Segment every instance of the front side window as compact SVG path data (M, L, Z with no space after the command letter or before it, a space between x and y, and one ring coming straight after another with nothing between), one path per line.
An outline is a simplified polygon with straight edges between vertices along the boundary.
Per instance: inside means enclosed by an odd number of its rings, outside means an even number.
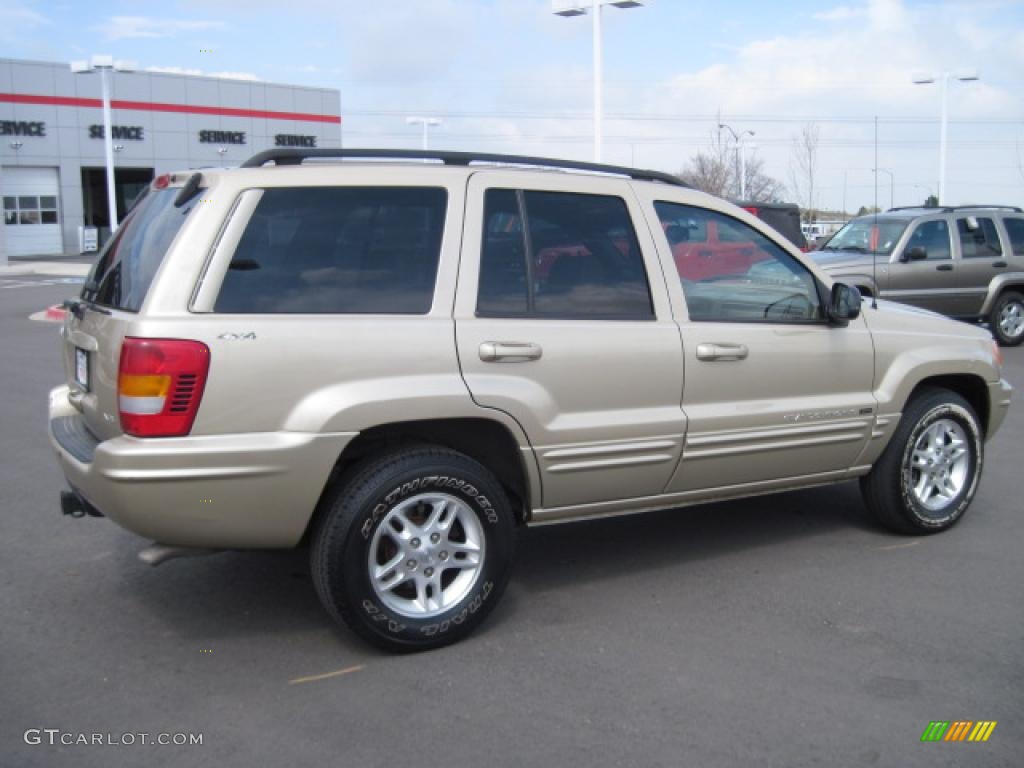
M652 319L654 315L642 256L627 206L620 197L571 193L490 189L485 194L485 214L477 313L482 316L539 316L557 318L618 319Z
M1004 222L1014 255L1020 256L1024 255L1024 218L1006 217Z
M1002 256L1002 249L993 219L985 218L966 217L957 219L957 227L960 240L962 258L996 258Z
M945 220L934 220L920 223L911 234L903 253L905 254L915 247L923 248L925 253L925 260L933 261L940 260L948 260L952 258L949 229Z
M697 207L658 201L655 207L665 234L683 229L691 231L705 230L714 235L706 242L674 241L668 239L686 299L690 319L694 321L798 323L817 322L823 320L823 311L814 276L788 252L755 229L722 213Z
M397 187L305 187L265 189L240 240L224 278L214 309L215 313L290 314L426 314L432 305L448 195L443 188Z

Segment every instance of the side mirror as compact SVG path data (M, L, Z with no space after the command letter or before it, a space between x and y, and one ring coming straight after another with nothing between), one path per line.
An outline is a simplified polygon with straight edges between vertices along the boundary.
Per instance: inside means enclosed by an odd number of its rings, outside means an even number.
M836 283L832 286L828 310L829 321L834 325L842 327L846 326L850 320L856 319L859 315L861 310L862 298L859 290L843 283Z
M899 260L904 263L911 261L923 260L927 258L927 249L923 246L912 246L904 251Z

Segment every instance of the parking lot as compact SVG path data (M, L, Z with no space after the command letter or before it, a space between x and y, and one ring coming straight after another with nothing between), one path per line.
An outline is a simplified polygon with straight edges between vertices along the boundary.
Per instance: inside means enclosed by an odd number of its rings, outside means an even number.
M145 542L102 519L62 519L57 500L63 481L46 439L46 391L61 380L55 325L30 321L27 316L70 295L74 286L41 282L4 290L0 296L0 425L0 614L3 618L0 664L0 766L211 765L526 765L747 766L752 765L1011 766L1024 754L1023 506L1019 497L1024 408L1018 403L988 451L981 489L965 522L946 535L905 539L883 532L867 519L855 483L633 517L524 530L515 575L502 603L480 632L454 647L420 655L388 656L332 624L315 598L304 552L226 553L148 568L135 557ZM76 734L202 734L201 746L25 744L29 728ZM934 720L996 720L998 725L987 743L920 743L922 732ZM1024 385L1024 348L1006 350L1006 377L1020 390Z

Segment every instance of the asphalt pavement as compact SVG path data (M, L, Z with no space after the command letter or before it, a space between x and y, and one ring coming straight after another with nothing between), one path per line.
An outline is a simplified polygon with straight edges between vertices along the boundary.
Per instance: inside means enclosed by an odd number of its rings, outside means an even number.
M515 575L501 604L478 634L456 646L420 655L388 656L367 647L348 631L332 625L315 598L304 552L226 553L147 567L135 555L147 543L104 519L63 519L57 502L63 481L46 439L46 391L61 380L56 327L27 317L77 291L75 285L42 283L0 291L0 743L0 766L249 766L253 765L410 766L1019 766L1024 752L1024 505L1020 498L1024 405L1016 402L1002 431L987 447L987 464L978 497L960 526L942 535L914 539L887 534L868 520L855 483L618 519L524 530ZM998 721L987 743L921 743L923 730L933 721ZM141 744L141 734L201 734L202 745ZM1024 349L1006 350L1006 377L1024 390ZM96 734L113 743L60 745Z

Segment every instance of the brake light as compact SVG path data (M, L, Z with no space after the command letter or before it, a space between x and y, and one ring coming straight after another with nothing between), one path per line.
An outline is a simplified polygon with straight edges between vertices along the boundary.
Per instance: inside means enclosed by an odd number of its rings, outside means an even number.
M162 174L156 178L153 182L153 188L158 190L168 188L171 178L169 174Z
M122 345L119 368L118 385L119 414L122 430L127 434L139 437L170 437L187 435L191 430L203 394L209 366L210 352L206 345L198 341L171 339L149 339L126 337Z
M745 207L742 209L755 216L759 216L759 208L755 207Z

